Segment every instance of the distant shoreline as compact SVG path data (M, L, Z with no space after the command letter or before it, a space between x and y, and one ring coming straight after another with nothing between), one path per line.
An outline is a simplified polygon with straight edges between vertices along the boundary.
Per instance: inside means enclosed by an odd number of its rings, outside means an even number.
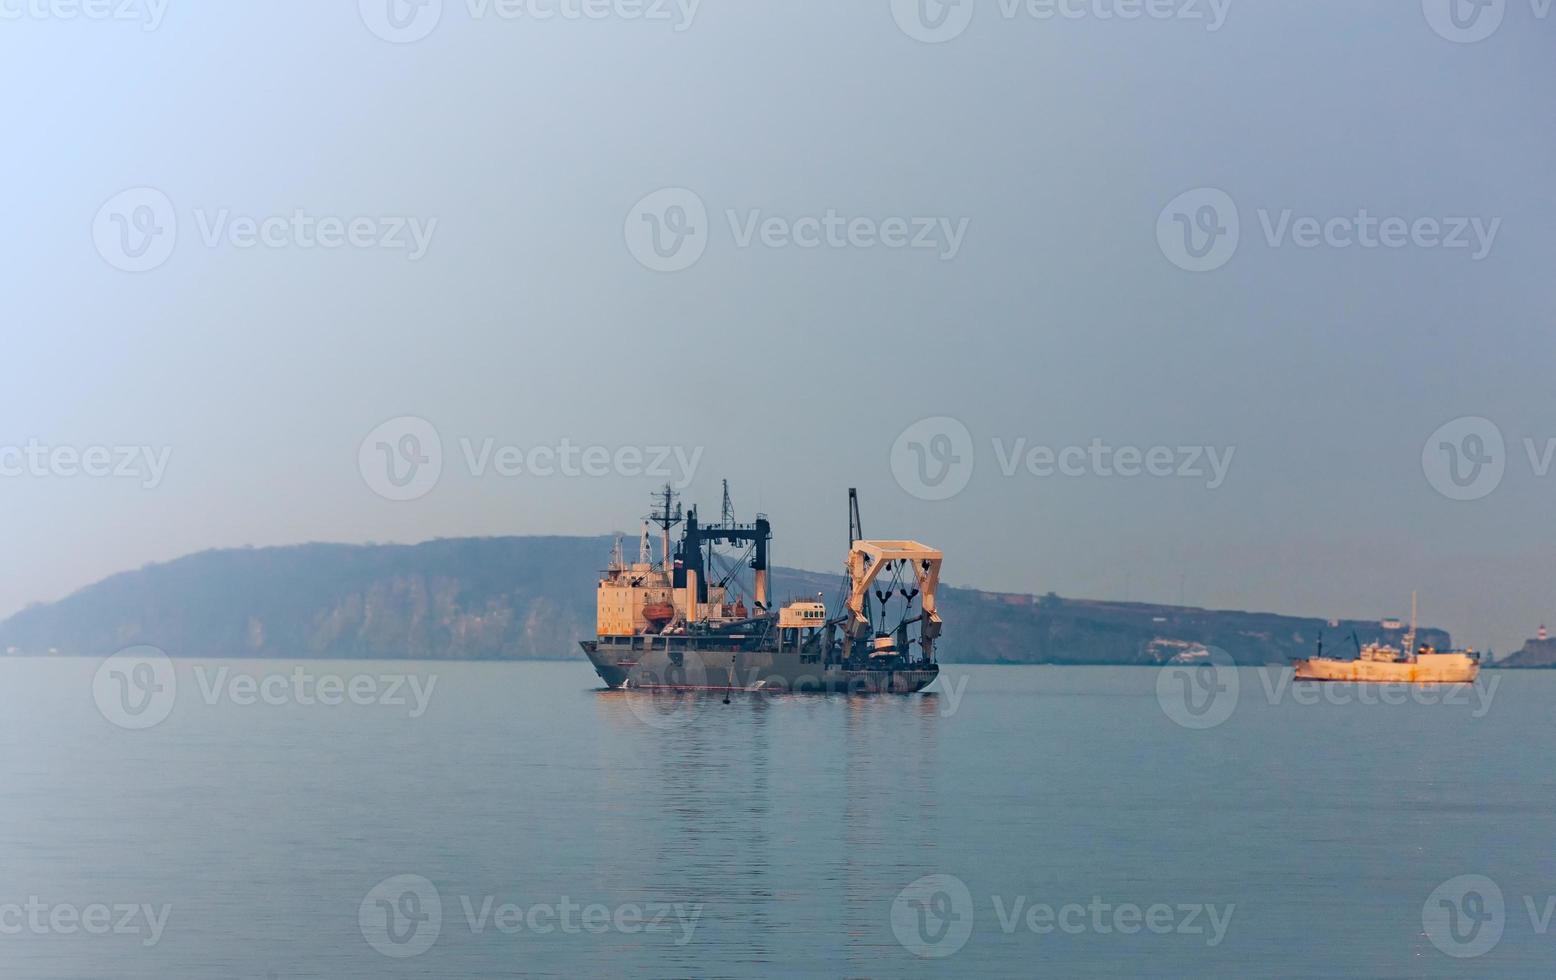
M380 656L326 657L316 656L290 657L267 655L252 656L175 654L163 651L174 662L268 662L340 664L348 663L435 664L578 664L587 667L589 662L581 654L577 657L451 657L441 658ZM1109 668L1160 669L1167 666L1194 666L1182 665L1117 662L1091 663L1047 662L1019 663L990 661L939 660L940 667L963 667L1067 668L1082 669ZM110 655L70 653L47 654L18 653L0 655L0 661L52 661L67 660L102 661ZM1489 663L1482 665L1482 670L1545 671L1556 670L1556 665L1528 665ZM1290 668L1290 663L1237 663L1238 668L1253 669L1268 667ZM154 644L131 644L126 647L149 646L162 650Z
M85 652L103 656L143 642L167 652L200 650L204 659L401 660L461 662L571 661L578 654L578 642L595 636L598 571L612 537L443 538L414 545L313 544L204 552L108 577L53 603L31 606L0 623L0 656L46 656ZM1309 655L1327 638L1352 637L1358 646L1374 642L1403 649L1405 633L1398 620L1314 617L981 590L946 585L941 588L940 611L947 625L938 660L947 664L1074 666L1160 666L1207 649L1226 651L1247 665L1285 665ZM839 575L774 566L773 595L836 594ZM1448 631L1422 623L1418 641L1442 649L1454 648ZM1525 664L1544 666L1543 657L1522 657Z

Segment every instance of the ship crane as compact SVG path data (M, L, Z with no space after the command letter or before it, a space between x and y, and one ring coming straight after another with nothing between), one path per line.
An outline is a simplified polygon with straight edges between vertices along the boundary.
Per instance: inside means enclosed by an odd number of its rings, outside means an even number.
M937 591L944 553L916 541L891 539L871 540L863 539L859 521L857 491L851 488L849 495L851 543L846 563L849 594L845 604L843 625L847 647L845 656L855 654L860 646L870 647L872 655L905 655L907 651L907 625L919 625L919 643L924 661L933 661L935 642L941 632L942 620L937 611ZM889 569L894 571L893 587L875 593L882 603L882 629L885 624L885 604L904 573L913 575L911 583L902 590L906 598L908 587L920 602L920 615L910 618L912 597L898 627L896 641L886 636L884 644L876 637L869 602L873 585L881 574Z

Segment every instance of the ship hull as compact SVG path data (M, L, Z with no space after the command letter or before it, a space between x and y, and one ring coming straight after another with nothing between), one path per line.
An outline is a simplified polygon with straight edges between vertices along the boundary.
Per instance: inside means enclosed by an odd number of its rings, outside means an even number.
M801 654L718 648L667 650L614 649L588 640L580 644L600 678L608 687L656 690L702 690L782 693L913 694L925 689L938 677L938 665L921 663L853 669L842 665L807 661Z
M1480 664L1468 656L1456 655L1423 656L1414 662L1397 662L1354 660L1334 660L1316 658L1294 661L1294 680L1329 682L1433 684L1473 683L1478 676Z

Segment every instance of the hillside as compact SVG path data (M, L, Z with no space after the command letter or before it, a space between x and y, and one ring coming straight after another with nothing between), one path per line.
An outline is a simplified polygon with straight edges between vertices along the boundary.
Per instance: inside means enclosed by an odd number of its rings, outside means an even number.
M33 606L0 623L0 650L12 655L106 655L131 644L153 644L176 656L209 657L487 659L552 659L576 656L576 641L593 635L595 581L611 547L607 537L509 537L437 540L415 545L304 545L274 548L210 551L112 576L55 603ZM1020 664L1159 664L1197 643L1224 648L1241 663L1281 663L1310 654L1321 629L1329 649L1343 651L1353 629L1363 643L1376 639L1400 642L1398 631L1386 632L1374 621L1327 624L1319 619L1181 607L1066 599L942 587L942 611L948 626L939 651L945 661ZM837 593L836 575L778 568L773 572L773 593L778 597ZM1425 629L1421 641L1448 647L1447 633Z
M1556 668L1556 640L1531 638L1527 640L1522 648L1496 663L1497 667L1520 668Z

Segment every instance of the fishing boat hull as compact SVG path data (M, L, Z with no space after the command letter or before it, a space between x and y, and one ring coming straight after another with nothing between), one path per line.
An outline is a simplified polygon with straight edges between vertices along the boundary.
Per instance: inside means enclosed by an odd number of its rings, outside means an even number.
M1473 683L1479 675L1480 663L1467 655L1455 653L1424 655L1413 661L1392 662L1365 660L1341 660L1325 658L1312 658L1294 661L1295 680L1326 682L1431 684Z

